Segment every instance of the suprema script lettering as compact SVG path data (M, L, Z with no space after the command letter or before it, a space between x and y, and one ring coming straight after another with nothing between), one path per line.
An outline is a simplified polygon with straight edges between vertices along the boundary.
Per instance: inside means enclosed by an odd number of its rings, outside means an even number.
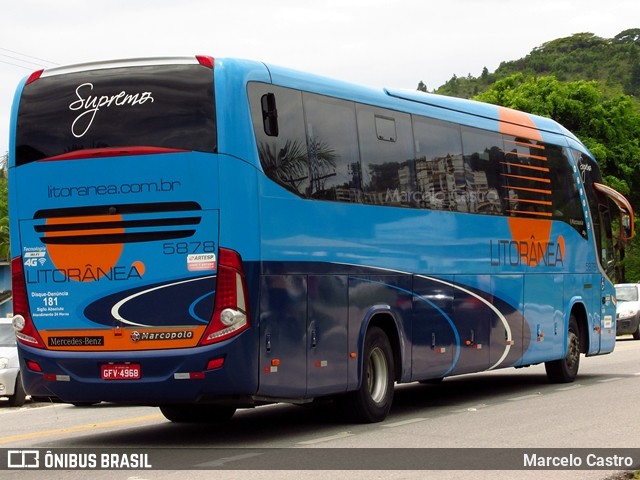
M118 94L112 95L93 96L88 92L93 91L94 85L91 83L85 83L78 86L75 91L78 100L73 101L69 106L70 111L83 111L75 119L72 124L71 129L72 134L77 138L84 136L90 128L99 109L115 106L119 107L141 105L149 101L154 102L152 92L143 92L132 94L122 91Z

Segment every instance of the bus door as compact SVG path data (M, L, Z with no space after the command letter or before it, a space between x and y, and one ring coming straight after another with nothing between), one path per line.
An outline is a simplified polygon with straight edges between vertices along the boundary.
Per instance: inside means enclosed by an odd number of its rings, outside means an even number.
M600 343L600 353L611 352L615 346L616 334L615 318L616 313L615 296L615 288L610 278L620 282L624 280L616 268L616 261L621 261L620 257L624 247L624 242L631 239L634 234L634 221L632 208L628 201L616 191L600 183L594 182L593 187L597 193L600 227L599 257L602 268L607 274L601 276L601 295L597 300L602 311ZM616 236L613 231L610 207L612 201L619 210L620 214L618 222L618 233Z
M598 350L592 353L602 353L613 350L615 342L615 305L613 300L615 293L613 285L609 278L615 278L615 262L612 238L611 221L608 202L599 195L598 202L598 214L593 216L594 232L598 241L598 256L601 267L600 272L594 275L592 302L594 315L594 330L599 331L600 335L594 336L594 340L599 340L599 344L592 347ZM602 272L606 272L605 276Z
M602 184L599 170L595 161L583 154L573 151L575 156L585 187L592 223L592 232L595 241L598 265L594 263L586 265L587 272L592 271L587 285L591 285L593 294L590 305L592 314L589 315L589 327L598 334L589 336L588 355L611 352L614 348L616 336L615 313L616 315L614 282L618 275L615 269L615 248L621 249L623 242L633 237L633 211L631 206L625 198L616 191ZM620 211L619 225L621 234L615 239L618 247L614 246L614 237L610 209L610 200L614 203Z

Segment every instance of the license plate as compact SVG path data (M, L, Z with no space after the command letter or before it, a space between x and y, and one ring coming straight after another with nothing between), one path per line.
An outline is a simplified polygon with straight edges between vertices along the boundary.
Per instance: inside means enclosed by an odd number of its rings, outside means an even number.
M101 366L101 378L104 380L136 380L141 378L141 369L139 364L105 364Z

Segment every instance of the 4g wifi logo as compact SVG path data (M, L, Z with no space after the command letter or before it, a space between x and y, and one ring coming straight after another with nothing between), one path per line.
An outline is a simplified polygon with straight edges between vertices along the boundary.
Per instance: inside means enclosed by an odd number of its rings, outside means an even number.
M11 469L37 469L40 465L40 452L37 450L8 450L7 455L7 467Z
M25 258L24 265L28 267L37 267L39 263L39 265L43 265L48 260L45 258L46 252L44 251L32 251L30 252L25 252L24 257Z
M46 262L46 258L41 258L37 259L33 258L31 259L27 259L24 263L24 265L30 267L34 267L38 266L38 264L42 265Z

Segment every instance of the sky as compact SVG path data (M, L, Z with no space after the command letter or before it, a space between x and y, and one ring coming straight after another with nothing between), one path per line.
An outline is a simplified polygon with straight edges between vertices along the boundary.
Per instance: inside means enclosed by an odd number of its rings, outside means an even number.
M612 38L623 30L640 27L640 0L334 0L98 0L4 0L0 9L0 155L8 151L10 114L16 88L22 78L41 68L100 60L162 56L207 54L216 57L237 57L262 61L378 88L389 87L415 89L422 80L430 91L440 86L453 76L480 75L485 66L491 73L504 61L517 60L548 41L587 31L603 38Z

